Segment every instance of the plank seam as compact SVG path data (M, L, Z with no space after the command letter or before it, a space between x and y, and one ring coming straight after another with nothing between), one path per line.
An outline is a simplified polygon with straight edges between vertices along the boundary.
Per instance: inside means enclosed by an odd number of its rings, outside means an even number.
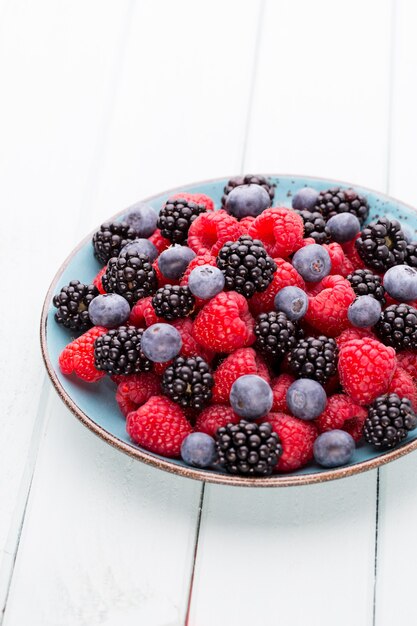
M203 482L201 490L200 497L196 527L193 556L192 569L190 579L188 594L186 616L184 626L188 626L189 622L191 605L193 588L198 550L203 507L204 503L205 487L207 483Z

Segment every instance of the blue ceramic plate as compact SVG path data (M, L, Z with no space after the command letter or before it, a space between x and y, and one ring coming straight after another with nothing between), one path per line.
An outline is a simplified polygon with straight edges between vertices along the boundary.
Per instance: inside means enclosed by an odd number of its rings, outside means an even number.
M178 460L170 460L148 452L132 443L125 430L125 421L118 408L115 398L115 386L110 380L104 379L95 384L87 384L71 376L62 376L58 364L58 358L61 351L73 339L71 332L54 322L53 294L62 286L74 279L90 283L101 267L93 255L90 235L79 244L62 265L54 279L46 297L41 322L41 341L43 355L48 373L57 392L74 414L93 432L118 449L144 462L164 470L191 478L211 482L244 486L285 486L315 483L344 477L370 469L400 457L417 448L417 431L411 433L402 445L391 451L383 453L376 452L365 444L359 445L350 464L341 468L325 470L312 463L298 472L255 479L233 476L215 471L193 469ZM413 232L417 232L417 213L415 209L389 197L368 189L331 180L293 176L270 175L270 179L276 186L274 205L291 206L291 196L301 187L309 185L321 191L337 184L343 187L351 186L367 197L370 207L370 219L383 215L397 218ZM146 199L158 211L166 199L175 192L182 191L205 193L214 199L218 208L227 179L223 178L189 185ZM125 211L117 215L115 219L122 219Z

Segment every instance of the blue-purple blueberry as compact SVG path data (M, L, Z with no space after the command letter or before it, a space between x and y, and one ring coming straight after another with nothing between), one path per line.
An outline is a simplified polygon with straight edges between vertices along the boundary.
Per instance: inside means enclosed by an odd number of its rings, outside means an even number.
M203 468L211 466L215 461L217 457L216 445L214 439L206 433L198 432L193 432L184 439L181 446L181 457L186 464L194 467Z
M189 247L180 245L173 245L161 253L158 259L158 265L161 272L165 277L172 280L176 280L181 278L188 266L190 262L197 254Z
M240 416L250 420L254 420L264 416L271 411L273 400L273 393L269 384L262 378L256 375L245 375L240 377L233 383L229 397L230 403L234 411Z
M329 231L331 237L335 242L344 243L353 240L360 231L361 229L361 225L357 217L351 213L345 212L333 216L327 221L326 225Z
M308 282L317 282L321 280L330 273L331 267L331 260L329 254L325 248L318 244L310 244L298 250L294 255L292 261L293 266L303 278Z
M351 459L355 450L355 442L353 438L348 432L341 430L333 430L320 434L315 441L313 447L313 452L315 460L318 464L324 467L329 468L341 466L347 464Z
M243 218L249 216L259 216L263 211L271 206L271 201L268 192L262 186L255 184L247 184L235 187L227 196L225 206L225 210L230 214L237 218Z
M315 209L319 193L318 191L310 187L304 187L297 191L294 195L292 199L292 207L296 210L305 210L314 211Z
M143 333L141 340L141 350L149 360L158 363L164 363L169 361L179 354L182 346L182 339L180 333L175 327L165 323L157 323L148 327Z
M122 325L129 318L130 312L130 306L126 299L117 294L110 293L96 296L90 303L88 309L88 314L93 325L105 327L109 329Z
M157 258L159 253L156 247L149 239L139 238L125 245L122 249L120 253L121 255L127 252L132 253L137 255L141 254L145 254L147 256L151 263Z
M389 295L393 298L401 302L406 302L414 300L417 298L417 270L413 267L406 265L397 265L387 270L383 279L383 285Z
M366 328L374 326L379 321L381 314L381 303L372 296L368 295L360 296L348 307L348 318L353 326L361 328Z
M295 321L301 319L307 311L309 301L306 293L301 288L294 286L286 286L277 293L274 300L275 310L284 312L289 320Z
M312 420L319 416L325 409L327 402L326 392L320 383L312 379L300 378L290 385L286 395L286 400L289 410L294 416L304 420Z
M223 272L217 267L209 265L202 265L194 268L190 273L188 279L188 286L192 294L195 296L205 300L213 297L219 293L224 289L225 279Z
M137 237L146 238L152 235L156 229L157 225L157 213L151 206L143 202L138 202L130 208L128 214L125 216L124 221L135 230Z

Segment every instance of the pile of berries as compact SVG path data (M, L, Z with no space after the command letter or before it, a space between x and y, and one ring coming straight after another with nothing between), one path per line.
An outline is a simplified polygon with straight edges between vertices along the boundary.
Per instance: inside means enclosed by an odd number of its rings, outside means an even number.
M226 185L219 210L205 194L180 193L170 197L157 214L148 204L140 203L131 208L123 221L103 224L92 238L93 252L103 266L90 285L74 280L54 296L56 322L79 334L62 352L58 361L63 373L93 383L108 375L114 382L116 399L132 442L156 454L181 459L188 465L252 477L295 471L313 461L326 469L351 463L357 443L363 441L380 451L399 445L417 425L417 248L397 221L382 217L368 224L368 201L352 189L335 188L319 191L305 186L292 197L292 206L272 206L276 188L263 175L232 178Z

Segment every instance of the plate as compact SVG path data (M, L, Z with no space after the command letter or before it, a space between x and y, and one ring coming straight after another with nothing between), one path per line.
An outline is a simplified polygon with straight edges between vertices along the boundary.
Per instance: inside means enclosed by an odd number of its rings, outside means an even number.
M409 434L403 444L393 450L381 453L364 444L359 445L350 464L330 470L324 469L312 464L292 474L279 474L263 478L247 478L209 470L195 469L185 465L182 461L167 459L144 450L131 442L125 430L125 420L117 407L114 384L106 378L95 384L87 384L74 377L62 375L58 365L58 357L63 348L74 338L70 331L55 323L52 297L58 289L74 278L89 284L100 269L100 265L93 255L91 240L92 232L74 249L59 269L47 293L41 319L41 347L48 374L58 394L76 417L94 433L121 451L141 461L157 468L189 478L228 485L254 487L273 487L311 484L345 477L378 467L417 449L417 430ZM390 197L357 185L325 179L286 175L267 175L276 186L274 205L291 206L291 197L301 186L311 186L321 191L333 186L352 187L367 197L370 207L370 220L384 215L398 219L413 232L417 232L417 213L414 208ZM204 181L180 187L151 197L144 200L158 210L169 196L180 191L205 193L214 199L218 208L227 178L221 178L209 181ZM121 220L127 209L107 220L117 219Z

